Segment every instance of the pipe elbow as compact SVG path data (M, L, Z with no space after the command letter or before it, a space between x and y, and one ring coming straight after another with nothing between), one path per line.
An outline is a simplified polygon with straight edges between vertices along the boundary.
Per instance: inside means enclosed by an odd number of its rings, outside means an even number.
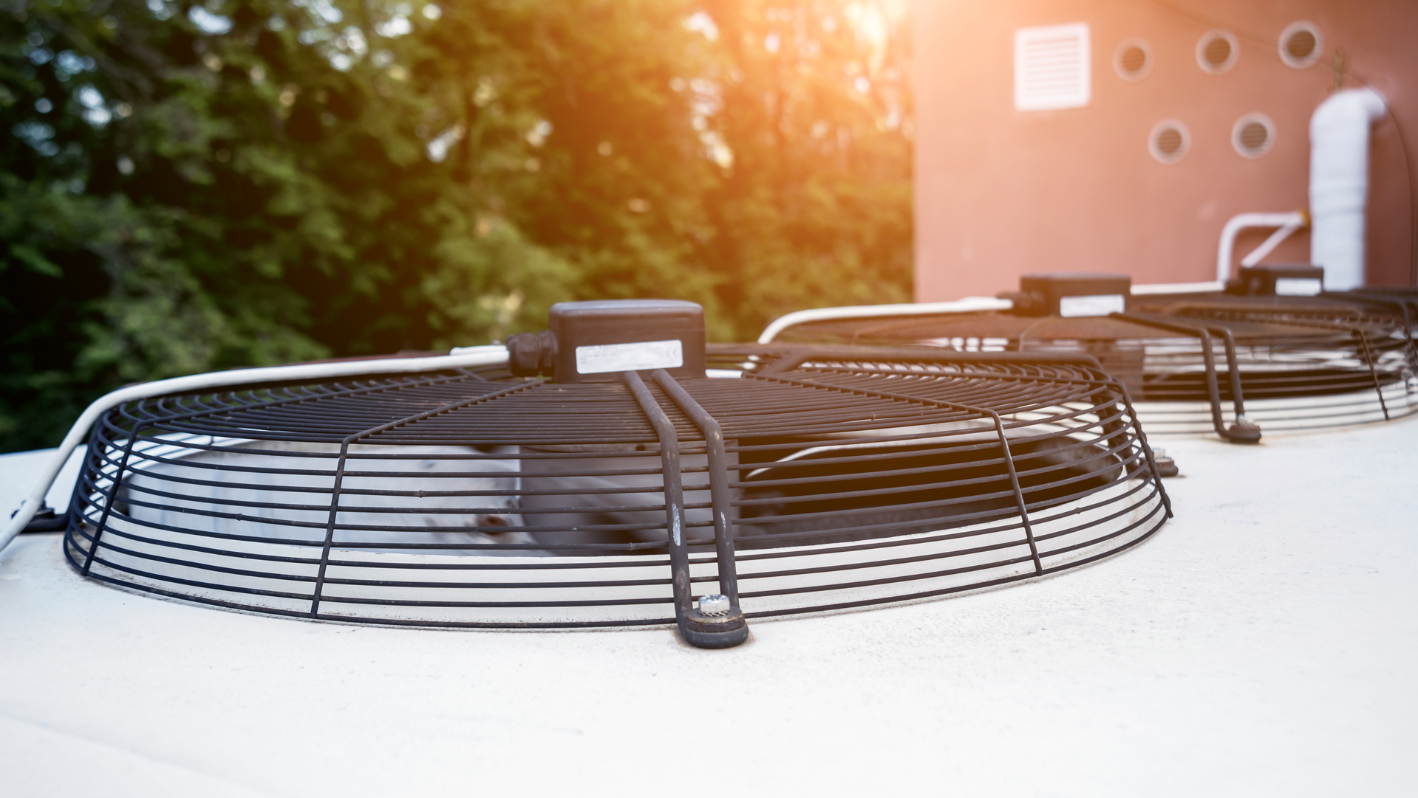
M1311 136L1322 135L1330 129L1337 126L1344 127L1358 123L1368 125L1382 117L1386 111L1386 104L1383 96L1370 87L1336 92L1320 104L1312 116L1310 127Z

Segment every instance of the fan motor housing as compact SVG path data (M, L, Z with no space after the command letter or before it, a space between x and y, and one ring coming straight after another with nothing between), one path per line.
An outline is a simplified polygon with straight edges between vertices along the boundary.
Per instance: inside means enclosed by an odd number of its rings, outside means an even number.
M1027 274L1021 277L1021 293L1030 300L1022 303L1016 300L1016 312L1025 315L1037 316L1054 315L1065 317L1092 316L1105 316L1110 313L1125 311L1125 299L1130 292L1130 277L1126 275L1091 273Z
M1324 268L1312 265L1259 265L1241 267L1239 278L1227 286L1227 292L1249 296L1315 296L1323 291Z
M705 378L705 327L703 309L699 304L680 300L630 299L557 303L550 309L550 328L556 339L555 376L559 383L619 382L621 372L664 369L675 378Z

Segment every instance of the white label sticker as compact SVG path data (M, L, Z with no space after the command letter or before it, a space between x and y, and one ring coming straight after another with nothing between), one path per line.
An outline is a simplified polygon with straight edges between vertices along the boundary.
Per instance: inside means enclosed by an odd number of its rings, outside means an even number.
M576 348L576 363L578 374L588 374L644 370L660 368L676 368L684 365L681 340L660 341L602 345L582 346Z
M1322 280L1314 278L1277 278L1275 282L1275 295L1290 296L1314 296L1320 294L1322 290Z
M1072 296L1060 298L1060 313L1061 317L1105 316L1111 313L1125 311L1125 300L1123 295L1106 295Z

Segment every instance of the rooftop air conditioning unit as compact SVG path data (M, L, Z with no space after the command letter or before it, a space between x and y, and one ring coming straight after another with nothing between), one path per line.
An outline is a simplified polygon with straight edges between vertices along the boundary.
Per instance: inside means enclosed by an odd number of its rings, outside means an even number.
M70 436L77 441L94 421L69 510L62 517L64 555L78 575L115 587L241 611L317 620L413 626L539 628L675 624L690 644L722 648L745 640L748 619L858 607L992 587L1070 569L1125 550L1156 532L1171 513L1159 473L1125 390L1086 352L958 352L918 348L705 346L702 309L690 303L647 300L556 305L550 331L441 358L371 361L206 375L124 391L92 408ZM32 520L32 500L7 533Z
M822 344L912 344L975 352L1074 353L1091 355L1127 388L1152 434L1215 432L1227 441L1257 442L1262 430L1292 430L1387 420L1418 411L1418 351L1414 347L1413 299L1374 292L1320 293L1318 269L1268 271L1260 267L1243 271L1244 282L1225 291L1147 293L1133 289L1127 276L1084 274L1033 275L1022 278L1020 291L995 300L972 300L934 305L823 309L790 314L772 323L759 340ZM1298 295L1297 288L1313 288L1314 296Z

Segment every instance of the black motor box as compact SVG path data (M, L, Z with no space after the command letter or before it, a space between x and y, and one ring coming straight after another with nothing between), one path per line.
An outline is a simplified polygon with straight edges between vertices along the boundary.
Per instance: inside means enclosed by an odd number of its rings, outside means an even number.
M1105 316L1113 312L1123 312L1130 289L1131 278L1126 275L1091 273L1024 274L1020 280L1021 294L1028 299L1024 302L1016 301L1016 312L1026 315L1054 315L1067 317L1088 316Z
M1304 264L1289 265L1269 265L1241 266L1238 278L1227 285L1226 292L1248 296L1314 296L1322 292L1324 272L1322 267Z
M705 378L705 328L703 308L689 301L652 299L628 299L558 303L550 309L550 329L556 338L555 378L560 384L618 381L620 372L664 369L675 378Z

